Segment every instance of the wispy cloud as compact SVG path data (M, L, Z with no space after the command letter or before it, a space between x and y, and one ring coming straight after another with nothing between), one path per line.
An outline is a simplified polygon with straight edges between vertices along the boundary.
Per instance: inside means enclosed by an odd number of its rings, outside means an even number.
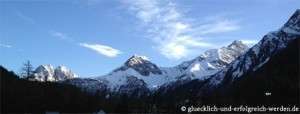
M26 15L22 12L18 10L15 10L17 16L21 19L32 24L35 24L35 20L31 17Z
M119 55L120 53L121 55L121 51L117 49L115 49L111 47L106 45L96 44L80 43L79 45L81 46L92 50L95 51L100 54L108 57L115 57Z
M173 1L169 0L127 0L123 2L127 7L131 13L132 13L139 19L141 23L146 29L146 31L151 39L156 43L156 48L161 54L170 59L180 59L185 57L192 53L196 49L203 48L214 47L214 45L208 42L204 42L202 37L200 35L221 33L226 32L237 30L240 28L235 21L228 20L224 19L220 20L215 20L212 22L207 23L198 25L194 23L189 22L187 18L178 10L177 6Z
M161 53L162 54L166 57L172 59L180 59L187 56L191 53L195 51L196 51L195 47L203 47L210 48L215 46L209 43L198 41L195 39L190 38L192 37L185 36L181 36L183 37L175 38L174 39L169 41L170 42L165 42L165 44L159 44L159 46L158 48Z
M71 43L73 43L77 45L77 44L82 47L84 47L92 50L98 53L107 57L115 57L119 55L120 53L121 55L121 51L117 49L115 49L109 46L100 44L96 44L82 43L76 43L74 39L65 33L56 31L50 31L50 34L53 36L63 40L68 41Z
M11 48L12 46L12 45L1 43L0 42L0 47L7 48Z
M56 37L62 40L64 40L72 42L74 41L74 39L70 37L65 33L56 31L51 31L53 30L49 31L50 35L53 35L51 36Z
M198 34L203 35L209 34L213 34L227 32L234 31L240 29L240 27L237 23L236 21L220 19L221 20L215 20L214 22L206 24L201 25L194 30L198 31Z

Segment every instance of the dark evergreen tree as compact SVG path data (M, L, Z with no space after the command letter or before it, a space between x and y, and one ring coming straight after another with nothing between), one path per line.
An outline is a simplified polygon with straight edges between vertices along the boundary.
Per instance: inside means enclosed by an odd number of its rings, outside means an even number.
M23 67L21 69L21 74L22 78L23 78L27 79L32 77L34 71L32 70L34 69L30 61L28 59L23 65Z

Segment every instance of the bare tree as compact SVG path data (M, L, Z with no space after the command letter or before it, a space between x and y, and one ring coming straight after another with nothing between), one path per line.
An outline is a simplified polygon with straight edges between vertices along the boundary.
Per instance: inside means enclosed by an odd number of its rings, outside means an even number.
M21 74L23 78L30 78L33 74L33 67L30 61L28 59L23 65L22 69L20 70L22 70Z

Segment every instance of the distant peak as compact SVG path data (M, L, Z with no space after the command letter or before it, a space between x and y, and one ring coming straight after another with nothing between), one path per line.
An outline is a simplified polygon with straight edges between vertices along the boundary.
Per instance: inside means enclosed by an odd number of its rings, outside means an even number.
M154 64L155 63L150 62L148 58L144 56L140 56L135 54L136 55L134 55L127 60L124 64L124 65L117 69L112 72L122 71L126 71L126 70L131 68L132 69L136 71L140 74L144 76L147 76L151 74L151 73L154 74L162 74L162 72L159 68L159 67Z
M235 40L228 46L233 45L243 45L243 42L239 40Z
M53 69L54 68L51 64L47 64L45 65L41 65L37 68L44 68L49 69L47 68Z
M233 43L244 43L240 40L234 40Z
M69 69L67 67L63 65L60 65L56 68L61 69Z
M137 59L148 60L149 62L149 58L148 57L135 54L129 58L129 60L132 59Z
M134 54L136 55L131 56L126 62L125 65L128 66L136 66L134 65L149 63L149 59L145 56L141 56Z
M234 41L226 47L231 48L248 48L248 46L246 44L239 40L234 40Z
M59 65L58 68L67 68L67 67L63 65Z
M67 79L70 79L72 78L79 77L75 74L69 69L65 66L59 65L61 66L59 66L54 69L54 67L52 65L48 64L44 65L40 65L40 66L36 68L34 75L34 79L32 80L45 81L59 81Z
M43 65L39 65L42 66L47 66L48 67L53 65L49 64L45 64Z
M65 71L70 71L70 69L69 69L65 66L61 65L57 67L56 66L56 70Z

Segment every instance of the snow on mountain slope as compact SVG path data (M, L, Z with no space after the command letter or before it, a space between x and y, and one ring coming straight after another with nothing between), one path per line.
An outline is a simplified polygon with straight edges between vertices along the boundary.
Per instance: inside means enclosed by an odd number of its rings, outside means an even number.
M158 66L150 62L146 57L142 56L135 55L131 57L130 57L123 65L107 75L99 77L96 79L102 80L106 80L110 83L110 87L113 88L118 88L123 85L130 84L130 77L135 77L139 80L141 80L146 83L146 86L150 88L154 88L161 85L165 83L169 80L168 77L165 72L161 70Z
M58 66L55 70L55 75L54 75L57 81L58 80L64 80L79 77L71 71L71 70L64 66Z
M121 71L125 71L131 68L132 69L133 69L143 76L149 76L151 74L161 75L162 73L162 71L157 67L158 66L150 62L148 58L144 56L133 55L133 56L126 61L123 66L113 71L116 72Z
M31 80L44 81L60 81L64 80L79 77L75 74L70 70L67 67L63 66L58 66L58 67L54 69L55 68L51 65L39 65L41 66L37 67L35 71L34 70L33 78L29 79Z
M62 81L67 80L64 82L84 88L87 90L96 90L109 88L114 91L130 92L138 90L149 91L146 89L156 89L165 84L179 80L186 79L205 79L224 68L232 61L244 52L248 47L240 41L235 41L226 47L223 47L219 49L212 49L207 51L198 57L192 60L184 62L181 64L174 67L159 67L150 61L147 57L135 55L131 57L120 67L116 69L110 73L106 75L98 77L95 79L84 78L80 78L70 70L64 66L60 66L55 69L50 65L42 65L38 67L34 74L34 80L43 81Z
M183 63L177 66L177 68L179 68L184 69L184 73L178 78L185 79L201 79L201 80L209 78L212 75L224 68L239 56L245 52L248 48L248 46L240 41L235 41L226 47L223 47L219 49L212 49L205 52L198 57L190 61L183 62Z
M33 74L34 78L30 80L45 81L55 81L54 74L54 67L51 65L39 65L41 66L37 67Z
M271 32L264 36L262 40L251 48L243 55L239 57L234 61L227 67L212 77L208 86L213 85L218 85L221 83L229 83L234 80L245 74L249 73L257 69L268 61L270 57L275 55L278 52L286 47L289 42L290 41L296 38L300 38L300 10L298 9L291 17L286 24L277 31Z
M134 55L127 60L123 65L107 75L96 78L99 80L105 80L109 82L109 87L112 89L119 88L123 85L127 85L135 82L130 82L130 77L134 77L141 81L134 81L137 82L144 82L148 88L153 89L160 87L160 86L170 82L173 82L179 79L195 79L193 78L203 79L208 77L223 68L240 55L246 51L248 47L240 41L235 41L226 47L223 47L219 49L214 49L206 51L205 53L195 59L191 60L192 61L187 61L177 66L173 67L159 67L151 62L147 57Z

